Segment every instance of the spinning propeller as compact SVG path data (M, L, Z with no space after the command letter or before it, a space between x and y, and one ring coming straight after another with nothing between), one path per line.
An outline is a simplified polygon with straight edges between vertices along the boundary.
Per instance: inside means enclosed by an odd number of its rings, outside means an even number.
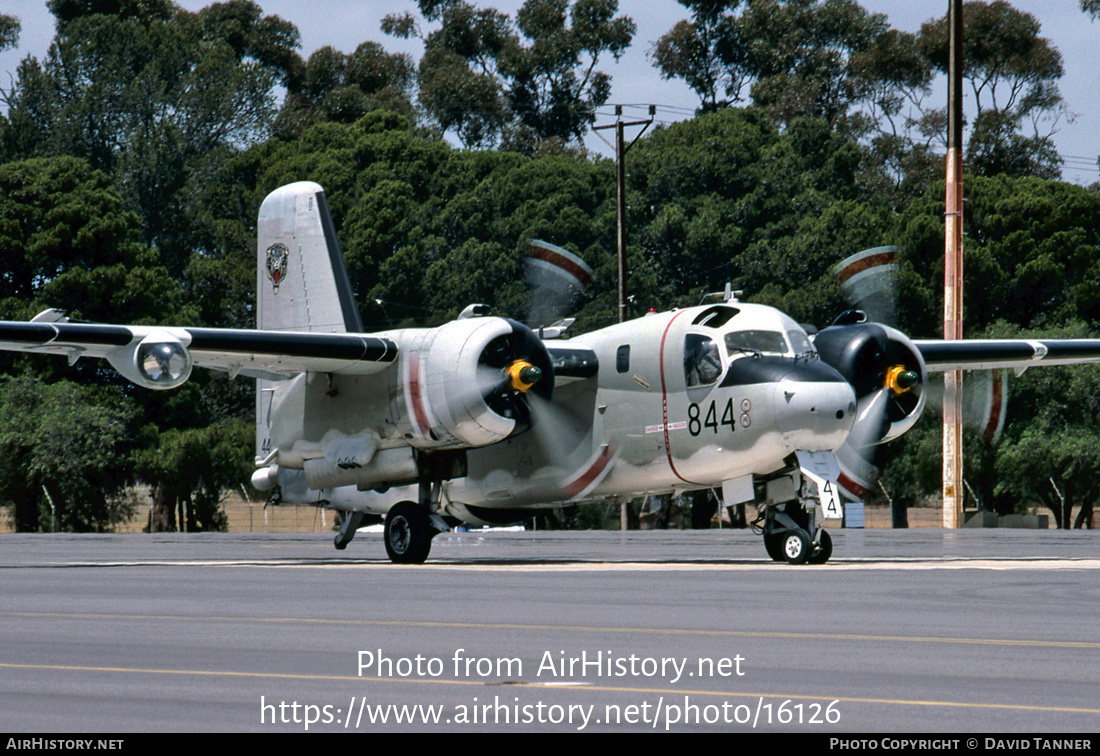
M823 359L832 364L852 383L858 398L857 421L844 447L836 453L850 485L845 487L857 498L863 498L879 473L879 445L912 427L926 402L942 412L944 387L940 381L929 382L918 352L905 336L891 327L897 321L897 247L877 247L854 254L833 268L847 299L861 311L847 311L833 324L842 328L826 328L818 337L816 343ZM970 371L966 380L963 401L964 423L968 429L981 433L987 442L995 442L1003 427L1007 398L1005 371ZM862 313L881 323L867 323ZM848 337L841 335L847 329Z
M897 247L876 247L856 254L844 260L833 269L841 283L841 289L852 304L861 309L844 312L831 326L817 334L815 345L823 361L837 369L852 386L857 396L857 417L849 437L837 455L843 474L840 483L855 499L865 498L878 474L880 445L901 435L917 422L926 403L927 372L919 350L905 335L886 323L894 323L897 307L895 284L897 273ZM876 322L868 322L868 313L872 313Z
M547 401L552 398L554 373L549 353L533 331L520 323L510 321L512 332L496 336L483 348L478 360L478 381L485 403L494 413L522 424L531 424L531 397L536 396Z

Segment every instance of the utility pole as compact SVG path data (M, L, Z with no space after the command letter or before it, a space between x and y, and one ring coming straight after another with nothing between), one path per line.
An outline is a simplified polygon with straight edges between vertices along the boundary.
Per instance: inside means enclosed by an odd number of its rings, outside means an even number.
M616 132L616 141L614 147L616 154L617 216L618 289L618 322L625 322L628 318L628 297L627 282L628 276L627 257L625 157L626 153L637 141L652 123L655 115L655 105L649 105L649 120L622 122L622 105L616 105L615 109L616 123L593 127L594 133L604 129L614 128ZM644 126L630 143L626 144L624 134L625 126Z
M963 246L963 183L962 138L963 11L962 0L949 0L949 55L948 130L946 177L944 340L962 339ZM962 370L945 372L943 437L943 524L946 529L962 527L963 504L962 399L963 379Z
M649 105L648 111L649 115L648 120L626 122L622 121L622 105L615 105L616 123L592 127L593 131L602 139L598 131L615 127L616 139L614 147L616 155L617 213L618 293L618 323L625 322L628 318L628 276L627 255L625 157L626 153L637 141L652 123L655 116L655 105ZM629 514L630 500L620 504L620 522L621 530L629 530ZM644 126L630 143L626 144L624 134L625 126ZM604 143L610 144L605 138Z

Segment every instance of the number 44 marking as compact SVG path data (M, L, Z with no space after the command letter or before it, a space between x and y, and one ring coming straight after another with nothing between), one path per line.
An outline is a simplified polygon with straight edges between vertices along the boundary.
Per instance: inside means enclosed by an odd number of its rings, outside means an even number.
M819 483L819 499L823 508L824 517L828 519L841 519L843 516L843 512L839 494L833 482L825 479L823 483Z

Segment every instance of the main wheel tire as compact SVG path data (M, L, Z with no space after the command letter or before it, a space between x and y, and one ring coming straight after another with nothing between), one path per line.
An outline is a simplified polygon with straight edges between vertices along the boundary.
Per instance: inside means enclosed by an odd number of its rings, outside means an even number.
M767 553L772 560L778 562L786 561L786 557L783 550L783 533L773 534L766 534L763 535L764 545Z
M420 505L407 501L394 504L387 514L384 527L384 541L388 556L394 563L417 564L423 563L427 559L434 534L428 513Z
M807 532L800 529L790 530L783 534L782 546L784 557L788 563L798 565L806 563L809 557L812 547L812 540Z
M832 540L828 532L821 530L820 548L808 558L808 563L816 565L823 564L827 562L831 556L833 548Z

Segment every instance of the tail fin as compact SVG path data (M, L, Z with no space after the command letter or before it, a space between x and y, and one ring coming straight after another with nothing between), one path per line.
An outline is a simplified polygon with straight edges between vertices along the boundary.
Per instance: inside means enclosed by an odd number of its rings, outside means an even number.
M322 186L311 182L299 182L279 188L267 196L261 206L258 219L257 328L263 330L287 330L331 333L362 332L363 328ZM270 463L273 451L270 440L270 416L275 383L260 378L257 382L256 461L267 459Z
M332 333L361 332L363 328L323 189L315 182L299 182L281 187L267 196L260 209L258 221L257 328L264 330L290 330Z

